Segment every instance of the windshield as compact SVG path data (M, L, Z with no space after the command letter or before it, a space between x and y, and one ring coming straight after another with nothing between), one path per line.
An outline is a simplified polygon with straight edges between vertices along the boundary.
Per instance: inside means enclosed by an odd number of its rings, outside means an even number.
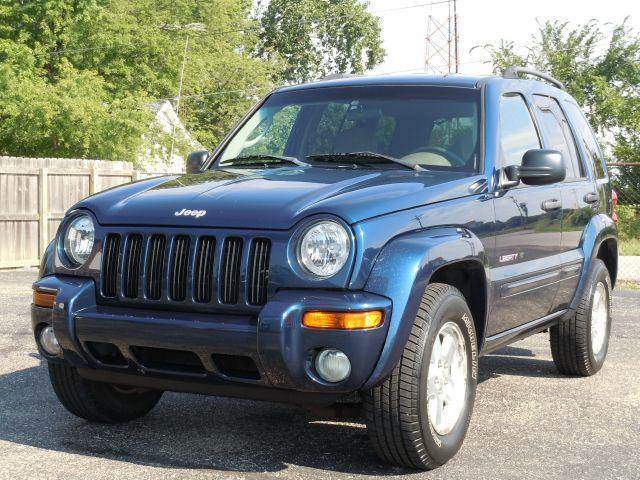
M354 168L404 168L409 167L478 172L479 154L479 89L421 86L354 87L312 88L295 91L275 93L246 121L218 157L218 166L256 165L277 167L307 164L316 165L315 160L322 160L322 166L333 166L347 165Z

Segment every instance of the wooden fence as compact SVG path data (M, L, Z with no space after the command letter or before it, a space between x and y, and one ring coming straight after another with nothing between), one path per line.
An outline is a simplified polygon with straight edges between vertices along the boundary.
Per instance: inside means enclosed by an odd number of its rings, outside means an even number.
M38 265L40 255L54 236L67 209L84 197L108 188L140 179L165 174L160 172L141 172L134 169L132 163L74 159L38 159L7 157L0 157L0 269Z

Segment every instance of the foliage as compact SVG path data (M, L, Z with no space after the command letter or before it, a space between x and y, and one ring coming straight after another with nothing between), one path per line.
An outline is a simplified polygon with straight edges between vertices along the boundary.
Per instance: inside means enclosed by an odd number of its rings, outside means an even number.
M640 255L640 205L618 205L616 209L618 216L618 232L620 244L620 255Z
M22 156L33 156L88 157L104 159L123 159L140 147L145 128L150 122L150 113L142 107L140 99L128 96L112 101L101 78L93 73L77 71L68 63L60 62L58 77L56 84L50 84L42 77L12 73L0 68L0 144L3 154Z
M153 126L148 103L167 98L176 106L183 63L184 72L179 115L191 135L203 145L213 147L246 110L278 82L292 81L317 75L316 65L301 57L300 52L308 48L307 39L299 36L301 25L297 23L273 24L265 16L276 14L271 6L255 14L252 0L47 0L0 0L0 154L114 158L131 160L150 148L148 142L153 138L159 151L166 152L167 138ZM322 35L314 37L314 62L336 71L358 71L382 61L377 20L366 13L364 5L355 0L333 0L324 7L309 10L309 2L277 2L289 15L322 25ZM291 41L278 42L273 39L280 36ZM181 152L185 142L177 142Z
M529 46L519 51L513 42L503 40L494 45L486 45L495 73L500 73L509 65L527 66L547 72L564 83L568 91L584 108L602 143L608 145L605 151L608 157L627 162L640 162L640 37L631 30L626 20L606 33L597 21L593 20L582 25L572 26L568 22L548 21L540 25Z
M611 168L609 173L612 181L613 188L617 192L620 204L629 204L634 205L640 203L640 165L638 166L618 166Z
M640 256L640 238L626 238L620 240L619 249L619 255L628 256Z
M361 73L366 69L371 69L384 59L384 50L381 45L381 30L379 19L366 11L366 5L357 0L270 0L267 5L260 14L260 22L263 28L261 38L262 42L258 49L261 56L282 61L283 67L276 77L277 81L294 82L303 82L313 80L331 73Z

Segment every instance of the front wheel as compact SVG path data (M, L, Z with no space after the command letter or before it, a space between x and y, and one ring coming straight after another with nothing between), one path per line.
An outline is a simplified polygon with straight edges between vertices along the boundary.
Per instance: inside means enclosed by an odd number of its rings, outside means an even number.
M598 372L603 365L607 355L611 325L611 282L609 272L605 265L600 259L596 259L593 264L588 284L578 306L576 313L569 319L555 326L550 329L550 341L553 360L560 373L567 375L582 376L591 376Z
M410 468L433 469L445 463L454 456L461 447L467 431L474 403L477 378L477 343L475 329L471 313L462 294L450 285L434 283L426 289L410 335L400 361L389 378L385 382L364 394L364 403L368 433L378 455L388 463Z
M118 423L132 420L141 417L150 411L159 401L163 392L159 391L120 386L86 380L80 376L75 368L63 364L49 363L48 367L52 386L60 402L71 413L77 416L93 422L108 423Z

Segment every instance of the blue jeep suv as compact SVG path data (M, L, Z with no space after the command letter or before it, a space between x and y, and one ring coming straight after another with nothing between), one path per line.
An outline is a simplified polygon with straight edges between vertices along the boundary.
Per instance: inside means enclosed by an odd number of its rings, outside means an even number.
M361 403L372 445L384 462L426 470L446 463L461 447L474 405L479 356L535 333L549 330L552 355L560 373L587 377L601 369L607 353L611 320L611 295L617 271L617 242L613 195L599 146L578 105L556 80L536 72L511 68L503 77L378 76L334 79L279 89L263 99L211 153L197 152L188 156L188 174L149 179L114 188L82 200L67 213L43 258L40 278L34 285L32 324L39 351L48 363L52 385L61 403L74 415L96 422L120 422L140 417L154 407L165 390L327 406L349 399Z

